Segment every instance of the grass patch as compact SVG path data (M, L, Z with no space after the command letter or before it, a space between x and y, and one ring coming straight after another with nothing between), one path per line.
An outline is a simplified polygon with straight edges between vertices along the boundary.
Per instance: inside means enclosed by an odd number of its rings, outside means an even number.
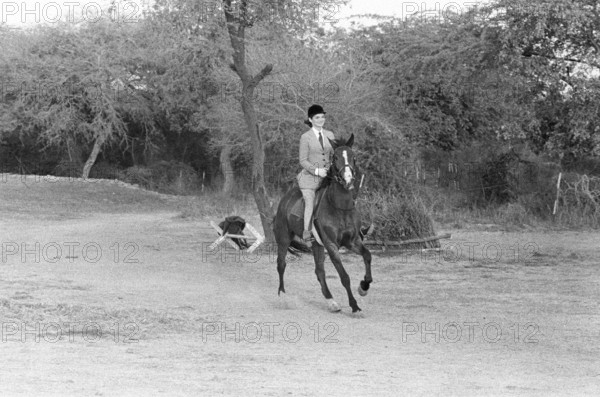
M124 213L168 210L177 197L144 190L115 180L95 179L85 180L78 178L43 177L34 175L18 175L0 174L0 199L3 204L2 212L9 213L13 216L37 217L58 219L67 218L76 218L83 214L95 212L112 213Z
M207 189L194 195L181 196L164 194L157 192L143 189L138 186L115 180L101 179L84 180L80 178L75 178L28 175L0 174L0 199L3 204L1 211L13 217L30 217L61 220L82 217L90 213L128 213L162 211L178 211L183 219L197 219L208 218L217 220L233 214L249 217L258 215L253 196L244 192L232 196L228 196L217 190Z

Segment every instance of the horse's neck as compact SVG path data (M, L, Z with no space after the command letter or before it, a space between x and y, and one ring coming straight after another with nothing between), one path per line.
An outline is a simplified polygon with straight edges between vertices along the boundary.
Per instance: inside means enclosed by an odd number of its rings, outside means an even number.
M354 208L354 200L352 194L352 192L346 189L336 182L330 184L326 193L331 204L337 209L345 210L349 210Z

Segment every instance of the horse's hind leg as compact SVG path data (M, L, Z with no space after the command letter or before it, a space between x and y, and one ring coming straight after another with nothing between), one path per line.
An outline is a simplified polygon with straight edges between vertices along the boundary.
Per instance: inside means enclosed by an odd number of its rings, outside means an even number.
M324 296L328 302L328 307L331 312L336 312L341 310L340 306L334 301L331 293L327 285L324 267L325 255L325 251L323 247L317 244L313 244L312 248L315 264L315 273L320 284L322 292Z
M364 278L360 283L358 290L359 295L366 296L369 288L372 281L371 268L371 261L372 257L370 252L363 244L358 238L353 243L351 247L352 252L362 256L365 264L365 274Z

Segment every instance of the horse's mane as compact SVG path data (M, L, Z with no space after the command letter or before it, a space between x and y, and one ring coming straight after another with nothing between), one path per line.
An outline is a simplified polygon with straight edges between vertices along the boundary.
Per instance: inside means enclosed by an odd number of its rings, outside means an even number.
M317 190L318 191L325 188L330 185L334 177L334 168L335 167L331 166L329 168L326 176L321 183ZM330 140L331 144L334 149L334 151L339 147L344 146L345 140L344 140L340 138L334 140Z
M337 138L339 139L330 140L331 144L332 142L332 148L333 146L334 150L341 146L344 146L346 142L346 140L342 138Z

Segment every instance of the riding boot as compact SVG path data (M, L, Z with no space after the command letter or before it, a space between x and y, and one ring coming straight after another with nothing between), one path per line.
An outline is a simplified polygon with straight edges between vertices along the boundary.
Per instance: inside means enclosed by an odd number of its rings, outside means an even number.
M303 231L303 235L302 237L305 242L309 243L313 241L314 241L314 237L312 236L312 232L309 230L305 230Z

